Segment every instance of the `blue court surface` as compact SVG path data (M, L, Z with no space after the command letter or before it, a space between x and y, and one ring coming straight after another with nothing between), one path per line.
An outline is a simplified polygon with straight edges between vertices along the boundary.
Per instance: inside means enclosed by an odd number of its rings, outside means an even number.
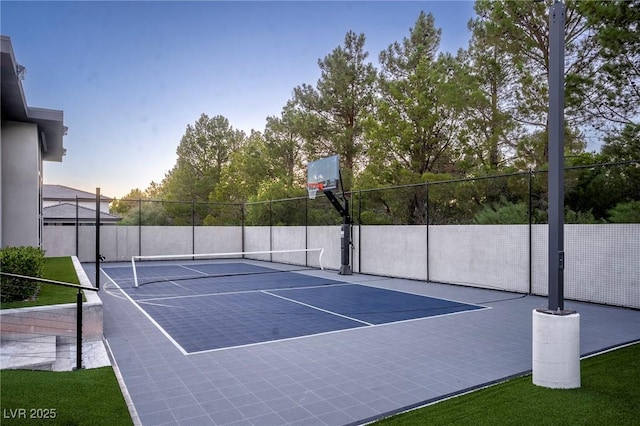
M167 265L143 265L136 268L139 287L134 286L132 266L103 267L103 272L186 354L235 347L364 327L368 327L485 308L483 306L377 288L309 275L300 271L284 271L243 262L227 263L201 263L195 262Z

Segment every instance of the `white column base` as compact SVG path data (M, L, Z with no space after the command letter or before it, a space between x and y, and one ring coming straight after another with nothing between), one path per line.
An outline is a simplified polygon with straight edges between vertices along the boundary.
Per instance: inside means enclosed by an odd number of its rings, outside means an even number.
M580 378L580 316L576 313L565 315L556 315L534 310L533 315L532 358L532 375L534 384L542 387L562 389L580 388Z

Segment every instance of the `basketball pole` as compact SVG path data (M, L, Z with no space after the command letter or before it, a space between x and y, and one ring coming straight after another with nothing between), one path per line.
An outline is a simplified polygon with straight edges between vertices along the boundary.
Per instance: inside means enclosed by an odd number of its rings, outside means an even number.
M580 387L580 316L574 311L564 309L564 269L565 263L564 240L564 76L565 24L565 7L561 0L555 0L549 11L549 81L548 150L549 155L548 190L548 305L546 309L542 308L533 310L532 327L532 382L536 385L549 388L571 389Z
M351 235L351 229L352 221L349 211L349 201L345 193L341 172L339 166L339 157L337 154L332 156L316 160L308 163L307 170L307 187L310 199L314 198L318 190L322 191L343 219L340 230L341 232L341 265L339 271L339 275L351 275L352 271L350 259L352 246ZM332 191L340 188L343 196L339 199Z
M343 192L344 206L343 206L331 190L325 190L324 193L329 200L342 217L343 218L343 222L341 226L341 265L339 271L339 275L352 275L352 271L350 263L351 235L351 218L349 212L349 207L348 200Z

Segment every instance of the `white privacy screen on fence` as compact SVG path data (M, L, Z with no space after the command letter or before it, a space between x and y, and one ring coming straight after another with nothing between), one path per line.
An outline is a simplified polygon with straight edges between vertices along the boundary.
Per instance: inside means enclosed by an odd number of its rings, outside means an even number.
M547 225L533 225L529 239L529 225L430 225L393 225L354 226L353 271L359 273L451 283L541 295L547 294ZM243 227L142 227L141 237L136 226L103 226L101 232L101 253L108 261L130 261L132 256L143 255L281 250L319 247L324 249L323 261L325 268L337 270L340 265L340 230L339 226ZM565 296L570 299L640 308L640 224L590 224L586 225L566 225L565 234L566 267L565 272ZM44 227L46 256L74 255L75 245L63 241L74 241L74 227ZM94 233L92 227L81 227L79 250L80 261L94 262ZM195 250L189 250L191 241Z

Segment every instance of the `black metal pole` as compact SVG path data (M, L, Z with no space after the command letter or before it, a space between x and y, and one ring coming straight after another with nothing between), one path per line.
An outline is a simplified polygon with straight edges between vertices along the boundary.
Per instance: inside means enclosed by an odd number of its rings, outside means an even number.
M308 220L309 202L309 198L305 197L305 227L305 249L309 249L308 242ZM308 251L305 256L305 267L309 266L308 265Z
M142 214L141 210L142 208L142 201L140 197L138 200L138 247L139 245L138 255L141 256L142 254L142 237L141 233L142 227Z
M361 269L362 249L362 221L361 217L362 215L362 192L358 189L358 273L362 273Z
M75 199L75 253L79 258L79 206L78 202L79 204L78 196L76 196Z
M549 165L548 186L549 198L548 219L549 223L548 268L548 309L554 311L564 311L564 166L564 79L565 7L561 1L556 0L550 9L549 22L549 98L548 137Z
M76 335L76 343L77 347L76 354L76 370L82 369L82 329L83 315L82 311L83 305L83 298L82 291L78 288L77 297L77 321L76 328L77 332Z
M245 250L245 209L246 203L244 203L240 205L241 222L241 251L244 252Z
M192 201L191 215L192 229L192 254L195 254L195 201ZM195 260L195 257L191 258Z
M99 186L96 190L96 231L95 239L96 243L95 247L96 267L95 284L98 289L100 288L100 234L100 190Z
M429 281L430 279L430 270L429 253L430 255L429 247L430 249L429 238L430 219L429 212L429 183L427 182L425 186L425 198L426 196L425 205L425 211L426 233L426 280Z
M533 205L532 207L533 200L533 196L532 192L533 188L532 183L533 177L533 173L531 169L529 169L528 176L528 294L534 294L532 289L533 285L533 262L532 258L533 248L532 236L533 236L532 230L533 220Z

